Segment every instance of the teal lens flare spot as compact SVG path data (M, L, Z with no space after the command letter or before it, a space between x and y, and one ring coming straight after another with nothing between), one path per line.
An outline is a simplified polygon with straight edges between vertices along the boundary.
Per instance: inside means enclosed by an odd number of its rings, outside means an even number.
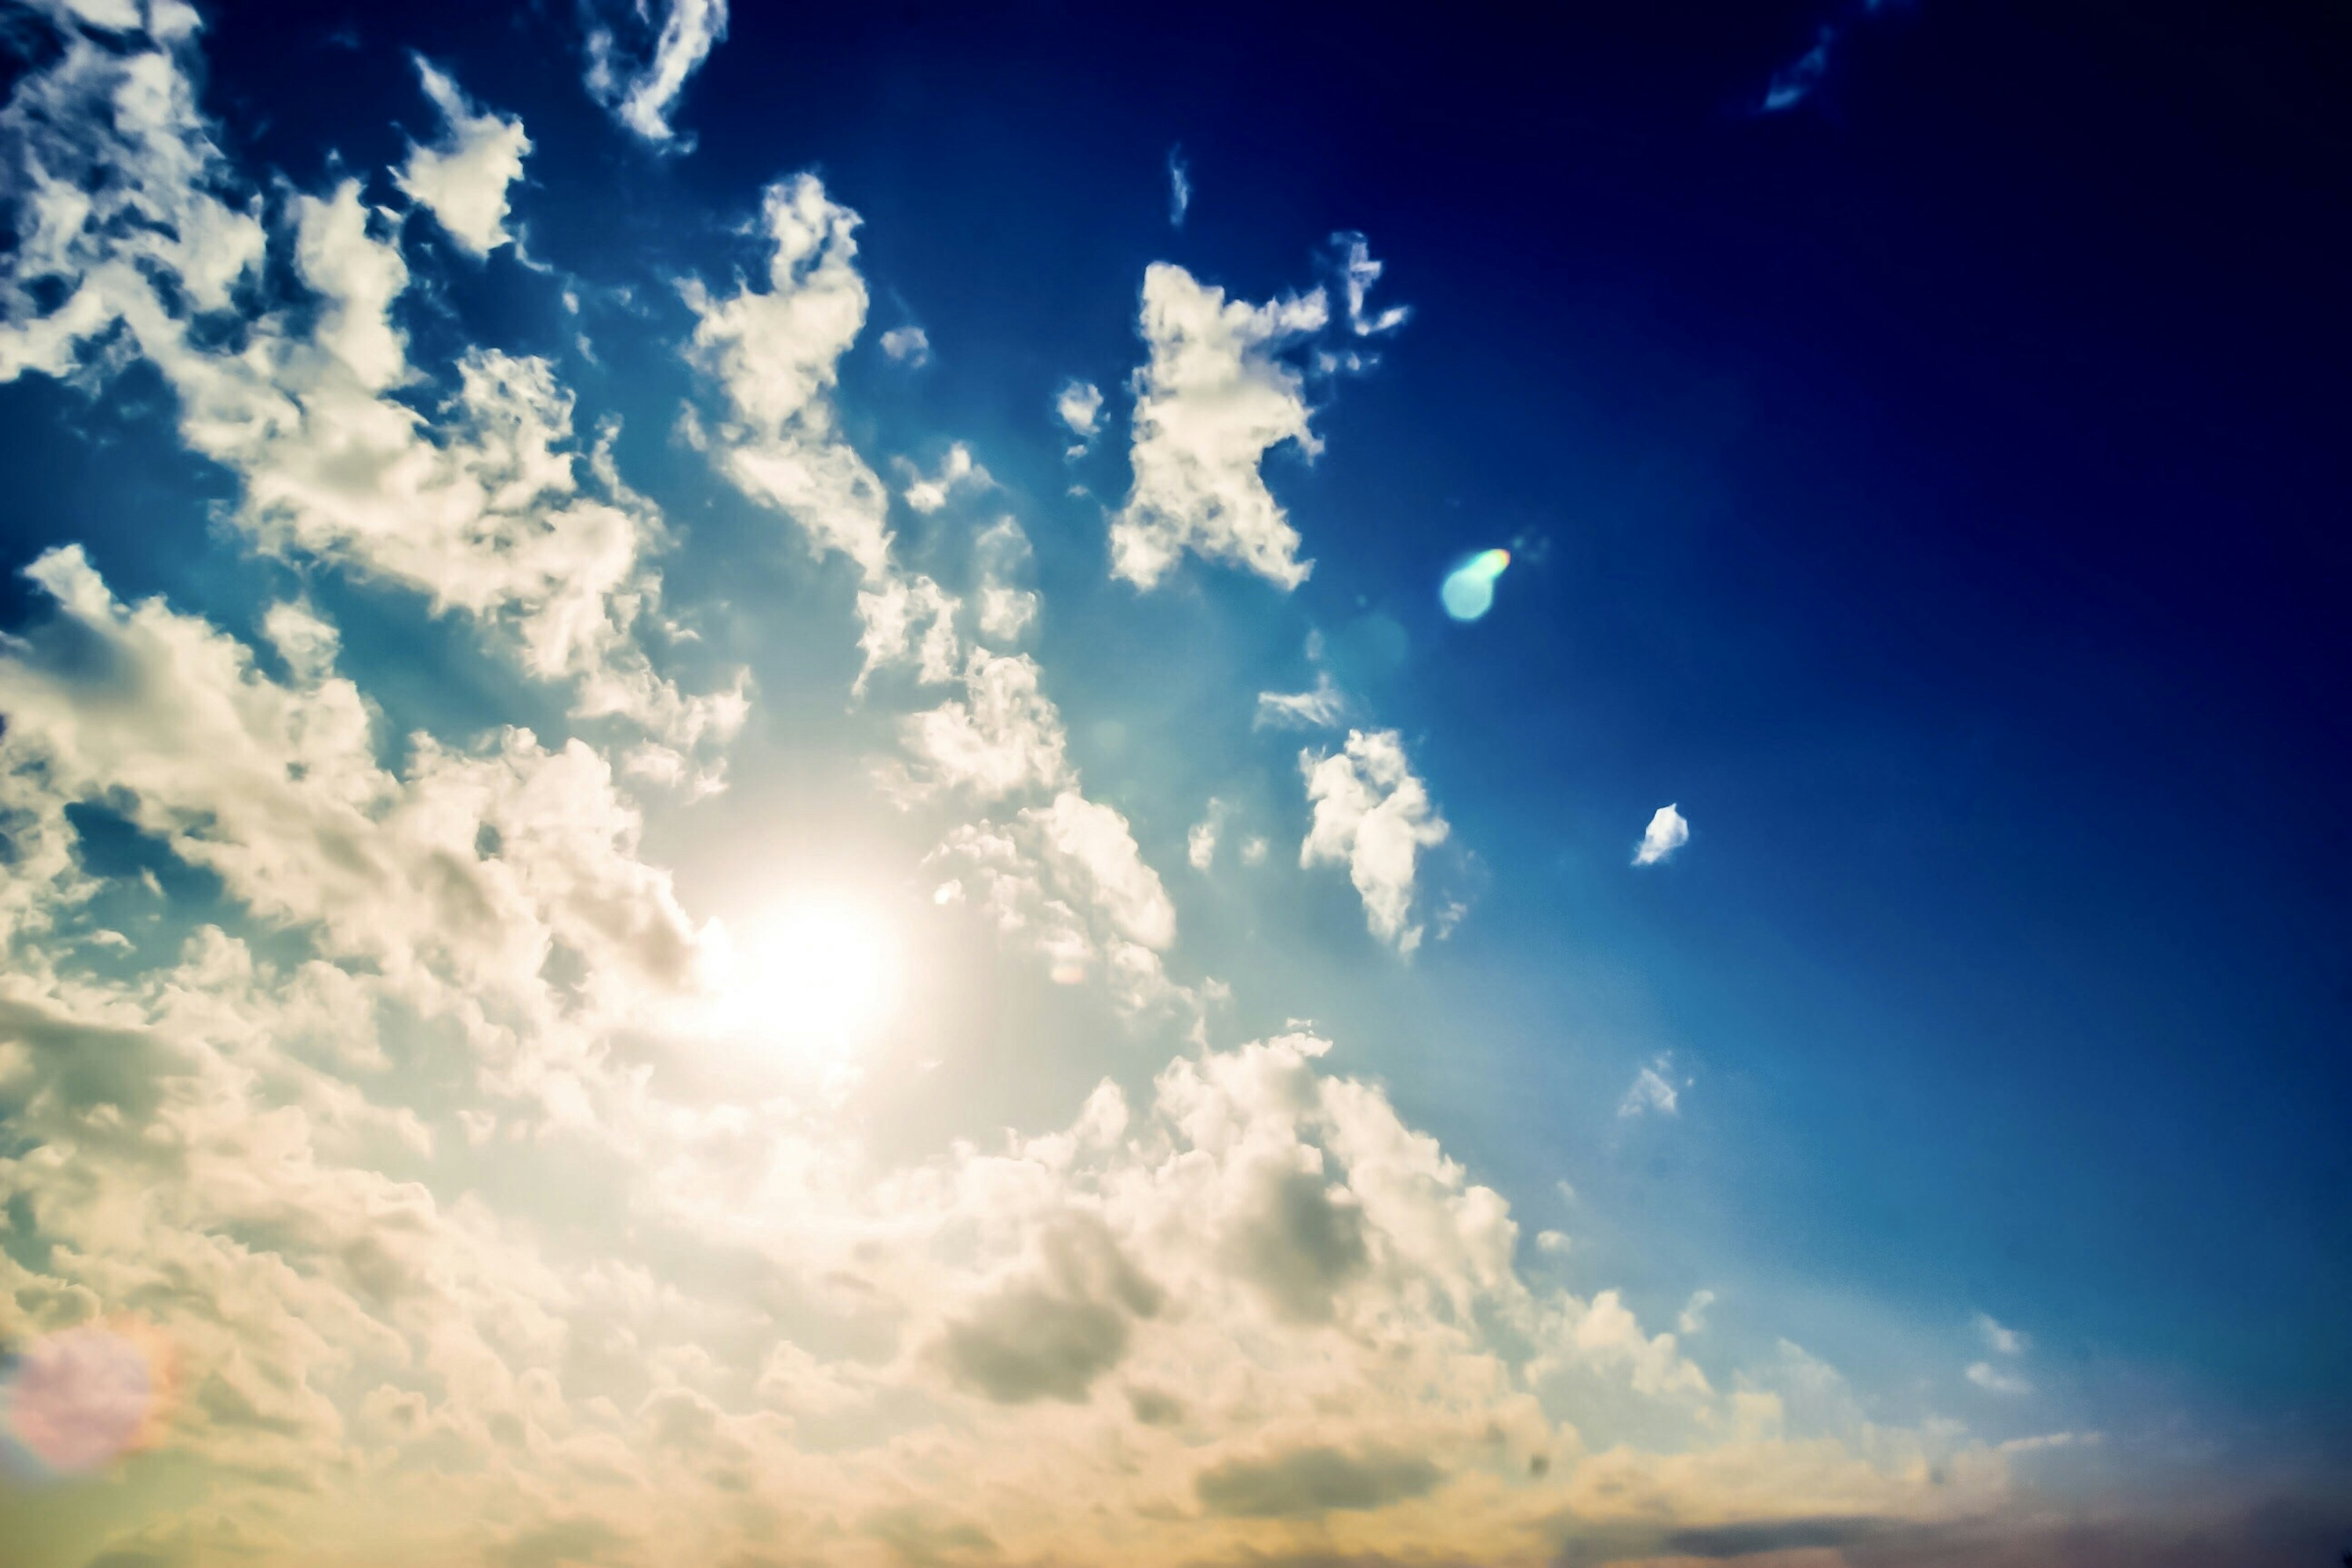
M1497 548L1481 552L1468 558L1446 577L1440 590L1441 602L1447 614L1458 621L1467 622L1478 620L1492 607L1496 581L1508 565L1510 558L1508 551Z

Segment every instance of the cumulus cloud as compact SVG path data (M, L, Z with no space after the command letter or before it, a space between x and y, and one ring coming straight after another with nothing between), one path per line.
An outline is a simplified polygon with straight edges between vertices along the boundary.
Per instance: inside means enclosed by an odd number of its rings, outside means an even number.
M1079 442L1069 450L1072 456L1082 454L1100 432L1104 397L1098 387L1090 383L1073 380L1065 384L1056 395L1054 407L1055 416Z
M1328 305L1321 289L1257 306L1226 299L1223 289L1199 283L1181 267L1156 262L1146 271L1140 322L1150 357L1137 374L1131 457L1135 475L1128 500L1111 521L1113 574L1146 590L1158 584L1185 551L1243 565L1286 589L1305 580L1312 564L1297 560L1298 535L1265 485L1258 468L1265 452L1286 441L1311 457L1321 447L1310 429L1301 373L1278 357L1284 348L1321 331L1328 321Z
M885 331L881 336L880 342L886 355L894 361L917 369L927 363L930 358L930 347L926 331L919 325L909 324Z
M1658 808L1647 826L1633 856L1633 864L1639 866L1662 863L1689 841L1689 826L1674 804Z
M394 177L401 189L423 207L468 252L479 258L508 242L509 187L521 176L522 162L532 147L518 119L477 112L454 81L420 57L415 62L423 89L444 120L445 134L436 146L412 145L408 159Z
M661 146L676 146L678 136L669 121L688 80L727 34L729 0L667 0L648 53L641 33L651 26L651 14L643 0L620 19L620 27L598 25L589 33L587 86L592 96L611 110L621 124L647 142Z
M1345 865L1364 905L1369 927L1374 935L1408 955L1420 944L1423 929L1410 919L1416 891L1416 868L1421 852L1445 840L1451 828L1432 801L1423 782L1412 773L1399 735L1393 731L1350 731L1343 751L1326 756L1302 751L1300 761L1313 816L1299 856L1302 868L1326 863Z

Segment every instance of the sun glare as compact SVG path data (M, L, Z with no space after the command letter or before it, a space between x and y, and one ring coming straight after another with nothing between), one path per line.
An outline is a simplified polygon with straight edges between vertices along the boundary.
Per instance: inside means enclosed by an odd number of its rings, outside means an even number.
M728 1025L742 1032L814 1047L840 1049L861 1044L887 1022L898 999L901 981L896 941L888 926L869 909L852 900L827 899L792 903L751 922L736 939L720 1000Z

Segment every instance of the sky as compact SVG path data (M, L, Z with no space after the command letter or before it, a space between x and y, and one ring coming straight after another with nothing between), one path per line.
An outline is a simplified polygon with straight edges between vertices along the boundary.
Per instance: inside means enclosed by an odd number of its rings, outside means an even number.
M0 1513L7 1568L1319 1565L2324 1563L2352 1549L2352 1095L2347 723L2345 48L2298 9L1937 1L1562 8L1545 18L650 0L471 5L5 0L0 158Z

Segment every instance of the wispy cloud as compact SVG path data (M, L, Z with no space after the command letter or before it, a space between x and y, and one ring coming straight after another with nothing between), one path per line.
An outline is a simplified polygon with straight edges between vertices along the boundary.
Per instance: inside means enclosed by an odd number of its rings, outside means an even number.
M1771 114L1791 110L1811 99L1826 82L1844 38L1855 26L1906 4L1908 0L1854 0L1831 19L1820 25L1811 46L1772 76L1758 109L1759 113Z
M1649 1113L1677 1115L1680 1090L1668 1076L1673 1069L1671 1057L1662 1056L1641 1068L1616 1109L1619 1118L1631 1118Z
M910 324L889 330L881 334L880 344L886 355L895 362L918 369L930 362L931 353L928 333L920 325Z
M647 142L669 149L682 145L670 119L689 79L727 34L729 0L668 0L647 54L641 35L651 22L645 0L639 0L616 30L612 26L597 26L589 32L587 85L592 95L610 109L624 126Z
M1258 728L1311 730L1334 728L1347 716L1347 698L1333 682L1328 671L1318 671L1316 684L1307 690L1292 693L1263 691L1257 695L1254 725Z
M1181 228L1192 198L1192 186L1188 165L1183 157L1181 147L1171 148L1167 160L1167 170L1170 184L1170 221L1172 227Z

